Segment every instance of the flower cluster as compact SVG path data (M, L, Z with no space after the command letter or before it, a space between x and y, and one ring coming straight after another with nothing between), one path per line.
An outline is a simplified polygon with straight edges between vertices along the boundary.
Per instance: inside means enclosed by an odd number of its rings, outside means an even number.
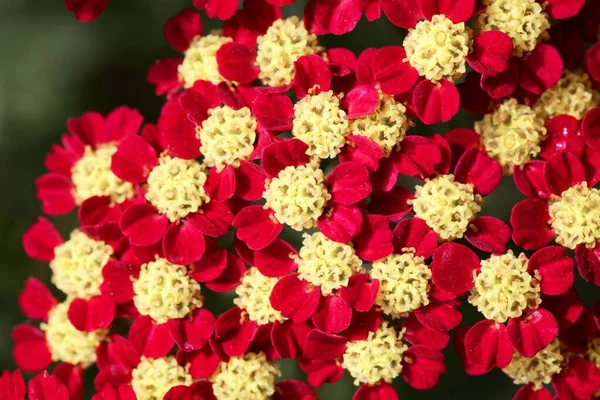
M139 111L121 106L104 116L93 111L67 121L68 131L46 157L47 172L35 181L43 214L55 217L77 210L80 225L63 238L48 218L40 217L22 237L27 255L48 265L59 299L36 278L29 278L18 301L27 319L41 321L13 328L15 362L25 372L39 372L56 363L52 376L45 372L30 380L28 393L53 390L57 399L82 399L83 369L97 367L94 399L316 400L316 388L350 374L356 387L354 400L398 399L393 383L399 376L414 389L433 389L446 369L444 351L448 346L461 357L466 374L481 375L500 368L519 387L515 400L589 400L600 394L600 303L585 305L574 287L576 277L600 287L600 116L600 43L600 2L579 0L453 0L308 1L302 17L284 17L281 8L294 0L245 0L240 10L237 0L196 0L193 5L209 17L224 20L222 31L204 32L199 12L189 7L165 22L165 38L182 57L159 60L149 68L148 80L165 100L157 123L145 123ZM345 48L324 48L319 36L351 32L364 14L369 22L384 17L407 32L399 45L368 49L357 55ZM486 202L497 193L503 179L525 195L511 210L509 224L488 214ZM451 121L460 110L481 115L475 124L431 136L418 136L416 126ZM94 19L109 1L65 1L81 21ZM22 400L27 389L20 373L5 372L0 379L0 391ZM282 359L295 359L308 382L287 379L279 366ZM463 322L463 310L470 307L480 318ZM414 187L401 186L402 176L418 181ZM215 297L225 312L212 314Z

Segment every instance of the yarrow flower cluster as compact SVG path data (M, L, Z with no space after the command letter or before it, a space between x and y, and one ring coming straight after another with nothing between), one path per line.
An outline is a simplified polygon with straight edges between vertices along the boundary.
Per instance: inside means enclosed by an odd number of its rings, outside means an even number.
M482 375L499 368L516 386L514 400L588 400L600 396L600 304L584 304L574 285L576 278L600 287L600 57L600 2L579 0L454 0L309 1L302 16L284 17L281 8L294 0L245 0L239 10L237 0L194 0L192 5L164 23L165 39L183 56L160 60L149 68L148 80L165 100L157 123L145 122L139 111L122 106L105 116L93 111L67 121L67 132L45 157L46 172L35 181L42 213L55 219L77 209L79 224L63 237L48 218L42 216L23 234L23 247L30 257L48 265L56 292L30 276L18 300L24 314L31 322L13 328L13 355L20 370L37 374L26 386L20 371L0 375L0 392L16 400L52 392L54 399L82 399L83 370L96 367L94 400L249 400L316 400L319 386L338 381L346 371L357 388L353 400L395 400L399 377L418 391L434 388L446 370L444 350L457 352L468 375ZM351 32L364 14L368 22L384 17L407 34L396 45L354 53L346 48L325 48L320 36ZM514 185L525 197L508 210L509 221L487 215L502 185ZM419 135L417 126L453 121L459 110L480 116L474 124L430 136ZM64 1L81 21L91 21L103 11L109 0ZM280 361L294 359L308 382L288 378ZM224 22L220 31L204 32L199 11ZM479 318L463 322L462 312L469 307ZM417 183L412 187L401 186L407 176ZM214 315L215 296L224 312Z

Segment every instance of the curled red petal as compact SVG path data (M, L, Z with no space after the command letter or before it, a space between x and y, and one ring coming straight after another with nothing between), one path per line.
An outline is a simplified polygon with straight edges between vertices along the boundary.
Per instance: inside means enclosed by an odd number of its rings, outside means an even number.
M76 19L80 22L90 22L94 20L104 12L109 3L109 0L65 0L65 7L75 15Z
M595 149L600 149L600 107L595 107L587 112L584 117L581 124L581 130L585 138L587 145Z
M414 197L411 191L401 186L395 186L390 192L373 192L371 195L371 200L368 205L368 211L372 214L384 216L393 222L398 221L412 210L412 206L408 202Z
M334 295L332 296L326 296L321 300L318 308L312 316L312 321L316 328L328 333L338 333L346 329L350 324L352 317L352 309L345 300L340 297Z
M504 368L509 364L513 356L513 347L508 336L507 328L503 325L490 320L482 320L472 326L466 334L465 339L465 349L468 360L479 367L488 370L495 366L499 368Z
M296 262L290 256L297 255L297 251L292 245L285 241L278 238L266 247L257 251L254 258L256 264L254 264L263 275L270 277L282 277L294 271L297 267Z
M519 82L519 69L517 64L512 58L508 63L508 67L503 71L495 75L482 75L480 79L480 87L492 98L498 100L511 95L515 90Z
M511 232L509 226L504 222L497 218L488 216L476 217L470 224L467 231L465 234L465 238L475 247L480 250L491 253L498 254L504 253L507 244L511 236Z
M595 364L583 358L576 356L571 356L568 361L568 369L561 374L554 375L552 382L557 395L561 399L584 399L593 398L594 394L600 389L600 371Z
M331 240L342 243L346 243L351 241L353 237L359 233L361 229L363 220L363 214L360 208L356 205L345 206L337 204L333 204L330 210L324 215L319 218L317 224L320 231Z
M270 297L271 304L276 310L281 311L282 315L293 320L296 323L301 323L305 321L313 315L319 305L321 295L318 287L312 287L306 282L299 279L297 275L293 274L280 279L274 287Z
M392 253L393 249L392 241L393 237L389 224L386 218L378 215L368 215L363 220L363 224L360 232L355 236L353 241L355 250L357 255L364 260L369 261L374 261L382 258Z
M168 354L172 348L174 343L168 328L167 324L156 324L150 317L144 316L139 316L134 321L129 331L128 337L129 341L139 354L148 357L155 358L159 358Z
M248 84L258 78L259 70L255 63L257 54L255 50L241 43L230 42L222 45L216 53L216 58L219 72L225 79L244 84Z
M437 235L421 218L409 218L399 221L393 231L393 238L394 252L400 254L406 250L403 249L414 249L417 256L428 258L432 255L437 246Z
M590 48L586 51L584 61L584 65L585 69L595 82L600 81L600 44L596 44Z
M408 92L415 84L419 76L417 71L411 66L403 61L406 57L406 52L402 47L396 46L387 46L380 49L374 54L372 62L372 69L375 79L380 85L382 91L387 94L394 95Z
M188 317L180 319L170 319L167 324L170 334L174 342L184 351L188 351L199 350L207 343L215 328L215 318L211 312L203 308L200 308L193 311L192 315Z
M178 68L182 61L180 58L165 58L157 61L149 67L146 78L149 83L155 87L155 95L160 96L165 95L170 98L180 89L181 85L178 74Z
M203 205L203 213L193 213L188 215L186 219L190 223L205 235L213 237L219 237L227 234L234 218L234 216L230 209L223 203L215 200L213 200Z
M236 175L238 175L232 166L228 165L223 170L219 171L215 168L211 168L208 173L207 181L203 187L210 198L218 201L223 202L231 198L235 194L237 180ZM246 193L246 189L242 192Z
M574 155L568 152L561 152L563 153L558 153L549 158L544 168L544 176L550 188L554 194L559 195L564 191L573 186L586 180L585 170L580 160Z
M166 39L173 48L183 53L187 50L194 37L203 33L202 21L199 14L193 8L186 8L170 19L165 23L164 30L164 34Z
M433 282L442 289L455 295L463 294L473 287L473 272L479 268L480 262L476 254L466 246L456 243L448 242L443 244L434 251L431 266Z
M459 111L460 99L459 93L455 85L451 82L447 80L443 80L438 85L428 80L422 80L415 88L413 92L412 99L413 104L416 113L423 123L429 125L441 122L447 122Z
M464 183L469 183L473 185L476 192L482 196L486 196L492 193L499 185L502 179L502 168L498 162L490 157L483 151L479 149L473 148L464 153L457 163L454 173L457 181Z
M294 63L294 71L293 86L297 97L302 98L308 95L311 89L315 88L314 93L317 93L330 90L331 84L332 74L326 62L318 55L315 54L301 57Z
M242 319L241 317L243 310L234 307L221 314L216 320L215 331L215 339L223 349L224 353L230 356L239 356L245 353L250 346L257 333L258 328L256 322Z
M26 324L22 324L14 327L11 334L11 337L14 343L12 353L18 367L24 371L32 373L40 371L47 368L52 362L52 357L46 341L45 334L39 328Z
M308 384L304 382L296 380L289 379L287 380L279 381L276 385L276 390L271 400L311 400L316 398L315 390Z
M158 165L158 157L153 147L139 136L129 136L120 142L117 152L114 153L111 159L111 171L122 180L134 183L140 183L145 182L151 170Z
M520 60L519 67L519 86L524 89L535 94L539 94L555 85L563 74L563 62L559 52L553 46L542 43L537 45L533 51L525 58Z
M351 276L347 286L340 288L339 294L350 307L360 312L368 312L374 304L379 290L379 281L374 279L370 279L367 274L356 274Z
M407 383L414 388L420 390L427 390L433 388L438 384L440 376L446 372L445 359L444 355L440 352L423 345L416 345L408 348L403 355L412 361L403 363L402 376Z
M279 172L289 165L298 166L306 164L309 160L309 157L306 153L308 146L303 142L297 139L290 139L277 142L267 145L264 149L262 155L262 165L269 178L277 176Z
M483 32L475 36L472 46L472 50L467 59L468 63L475 71L488 76L494 76L504 71L508 68L508 61L512 55L513 45L509 36L502 32L493 30Z
M346 339L340 335L323 332L317 329L313 329L307 336L304 347L304 356L311 359L324 360L332 360L341 356L346 351Z
M113 321L115 316L115 304L109 296L97 296L90 299L86 299L78 298L72 301L69 306L68 315L69 320L74 327L82 331L91 332L100 329L105 329L109 327Z
M379 145L370 139L363 136L359 136L351 135L346 138L346 145L343 147L339 156L340 162L348 162L353 161L358 162L365 166L370 172L374 172L379 167L379 162L385 155L385 154Z
M368 169L357 162L345 162L336 166L326 178L325 182L329 189L331 196L331 201L347 206L358 202L366 198L372 192L372 187L369 178Z
M542 294L551 295L556 295L563 294L571 288L574 282L574 270L573 272L574 263L573 259L569 257L563 247L555 246L549 246L537 250L530 258L528 264L528 270L531 274L536 273L541 277L540 288Z
M435 330L421 323L418 318L416 318L415 314L411 314L402 322L402 328L407 330L403 336L403 339L407 342L413 345L424 345L435 350L443 350L448 344L450 340L450 336L448 332Z
M582 244L577 246L575 250L575 257L577 262L577 266L580 274L583 279L600 287L600 242L597 242L596 246L592 249L588 249Z
M48 262L54 259L54 249L58 246L63 243L63 240L53 224L47 219L43 217L39 217L37 221L23 234L22 241L23 247L27 255L32 258L41 261Z
M236 235L240 240L244 241L249 248L253 250L258 250L264 248L274 241L283 228L283 225L275 221L271 211L265 209L259 205L253 205L244 208L238 213L233 221L232 225L237 228Z
M547 347L558 335L558 325L556 320L550 312L542 308L528 311L521 317L509 319L507 329L508 337L514 349L524 356L531 358L541 350Z
M221 361L218 355L214 352L209 343L198 350L187 352L181 350L177 352L176 357L179 364L183 365L190 364L189 372L192 377L196 379L209 378L215 373ZM212 394L212 386L209 386L210 390L210 394ZM208 381L199 381L205 383L212 384ZM171 400L178 400L180 399L175 397ZM200 399L205 400L205 396ZM213 400L210 396L208 399Z
M446 132L443 136L448 143L451 150L452 160L451 165L455 166L462 155L468 150L472 148L479 147L481 138L474 130L465 128L456 128Z
M462 320L462 314L454 307L446 303L440 303L434 302L426 306L418 308L414 313L419 322L431 329L441 332L447 332L458 326Z
M525 199L514 206L511 212L510 223L513 229L512 236L513 241L519 246L527 250L532 250L543 246L550 242L554 237L554 231L549 227L550 217L547 203L539 199Z
M190 276L199 282L210 282L220 277L227 267L228 261L228 254L226 250L218 245L213 239L208 238L206 241L206 247L202 258L194 263Z
M190 264L201 259L205 249L205 241L204 234L198 228L188 221L184 221L181 223L172 223L167 230L163 240L163 251L166 259L173 264L184 265Z
M569 151L577 157L582 157L586 141L583 135L580 122L575 118L569 115L558 115L546 122L547 135L542 144L542 149L540 153L541 157L548 159L554 154L563 151Z
M167 230L168 220L166 216L159 214L157 209L153 206L148 204L137 204L128 208L121 217L119 224L122 231L129 239L132 243L138 246L147 246L152 245L160 241L164 236Z
M263 169L258 165L254 163L242 160L240 166L235 169L235 173L236 187L235 194L242 199L248 201L256 201L261 199L265 188L266 175Z
M513 181L520 192L529 197L538 197L544 199L548 199L552 193L544 177L544 170L545 162L540 160L533 160L520 167L513 168Z
M218 278L214 279L209 282L206 282L206 287L215 292L221 293L233 290L239 283L246 270L245 266L241 259L230 253L227 253L227 263L225 268Z

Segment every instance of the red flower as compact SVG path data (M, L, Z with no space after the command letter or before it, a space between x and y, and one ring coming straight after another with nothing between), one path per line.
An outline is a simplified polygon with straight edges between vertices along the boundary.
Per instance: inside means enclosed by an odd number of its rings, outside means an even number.
M5 400L24 400L27 393L29 400L80 400L83 398L82 387L82 378L80 369L70 377L68 375L76 370L66 364L61 364L54 369L54 374L50 375L45 371L31 378L26 388L21 372L17 370L13 372L5 371L0 376L0 392Z
M65 7L74 14L77 20L81 22L90 22L92 21L102 14L109 3L109 0L65 0Z

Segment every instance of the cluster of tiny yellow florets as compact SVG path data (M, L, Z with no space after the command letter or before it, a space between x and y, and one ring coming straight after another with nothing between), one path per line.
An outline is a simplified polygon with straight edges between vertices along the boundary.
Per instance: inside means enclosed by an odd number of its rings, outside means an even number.
M286 224L298 231L313 228L316 224L319 217L323 214L326 203L331 197L324 183L325 176L322 170L310 164L297 167L289 166L279 172L278 176L266 183L266 189L263 195L266 207L272 210L276 219L282 224Z
M422 258L411 253L405 253L401 254L393 254L372 263L371 277L379 281L379 291L376 300L376 304L380 305L383 312L390 315L398 317L402 314L415 310L420 307L429 304L428 293L430 288L429 281L431 278L431 271Z
M439 176L431 180L427 180L423 186L415 186L415 197L411 202L415 215L425 221L429 227L433 229L441 240L453 240L457 238L462 238L470 223L481 209L483 201L480 195L474 193L474 187L470 184L466 184L455 181L454 176L450 174Z
M133 286L135 294L133 301L140 314L149 316L158 323L163 323L170 319L183 318L196 308L201 307L203 303L200 284L189 276L187 267L173 264L164 259L160 258L155 261L142 265L138 279L134 281Z
M40 327L44 331L47 343L51 353L53 362L64 362L85 367L89 367L96 362L96 349L108 334L108 330L98 330L87 332L77 330L71 323L68 318L69 302L64 302L55 306L49 313L49 318L47 323L42 323Z
M171 388L181 385L188 386L192 384L193 380L192 376L188 373L189 367L179 366L174 356L168 356L155 359L142 357L138 365L132 372L131 386L135 393L138 400L162 400L164 396Z
M350 374L354 379L354 384L358 386L364 383L374 385L382 381L390 384L401 372L403 367L402 362L404 353L408 347L402 341L402 333L397 332L393 327L389 326L385 322L374 332L369 332L369 336L365 339L361 340L351 341L347 343L347 348L343 356L343 366Z
M204 164L210 167L216 166L217 170L221 170L227 165L238 167L241 160L247 160L250 156L254 149L254 143L256 139L256 134L257 122L248 107L243 107L237 110L228 106L223 106L209 110L209 116L197 129L197 137L201 143L200 151L204 158Z
M101 241L95 240L90 238L80 230L76 229L70 234L70 239L58 246L54 250L54 258L50 263L50 267L52 271L52 282L63 292L68 296L84 298L90 298L100 294L100 286L103 280L102 271L105 265L113 253L112 247Z
M265 85L276 86L287 85L291 83L294 75L294 62L302 56L306 56L323 51L319 48L316 35L309 33L302 21L294 16L289 18L276 20L263 36L258 37L257 42L257 56L256 63L260 70L259 77Z
M178 68L179 78L182 81L185 88L192 87L195 82L199 80L209 81L214 84L218 84L226 80L219 74L216 58L216 53L223 44L231 42L232 38L222 36L220 35L210 34L206 36L196 36L185 53L184 59Z
M543 92L533 108L538 116L546 120L558 115L570 115L578 119L582 119L586 112L598 103L599 93L592 88L592 83L588 75L582 71L574 71L565 70L562 77L555 86Z
M588 188L586 181L564 191L560 197L555 197L551 202L549 208L549 212L551 219L551 224L556 236L556 242L570 249L575 249L579 244L583 244L589 248L594 248L598 239L600 239L600 190L593 188Z
M316 95L309 95L297 102L294 106L294 116L292 134L309 146L306 154L322 159L335 157L341 150L345 143L345 137L349 134L346 113L340 108L340 99L331 91L326 92L322 92Z
M464 22L455 24L444 15L435 15L429 20L421 20L413 29L409 29L409 33L404 42L408 62L418 71L420 75L432 81L439 81L443 79L454 80L466 72L466 58L470 50L471 40L470 30L466 28Z
M406 107L401 103L396 101L392 96L381 94L378 107L375 112L369 115L351 120L349 123L349 128L350 134L363 136L369 138L379 145L381 149L385 152L386 156L390 154L393 149L399 147L410 125L410 121L406 118Z
M553 376L561 372L564 358L561 352L559 340L554 340L545 348L537 353L534 357L530 358L525 357L516 352L514 354L511 363L503 370L514 382L517 385L531 384L536 391L542 388L544 384L550 384Z
M482 13L478 17L477 23L481 31L497 30L506 33L511 39L514 47L513 54L520 57L534 49L538 43L548 37L547 31L550 27L548 16L544 13L542 5L534 0L484 0L486 7Z
M474 279L474 286L471 291L468 301L475 306L488 319L501 323L505 322L510 318L519 318L527 308L537 308L541 301L539 282L527 271L528 259L522 252L517 258L510 249L507 253L500 255L492 255L489 259L481 261L481 269Z
M319 231L311 235L304 234L303 244L299 252L298 256L293 256L298 265L298 271L300 279L320 287L321 292L325 295L330 294L335 290L348 285L349 279L356 270L362 265L362 261L355 253L354 249L351 245L332 241Z
M102 145L93 150L91 146L86 146L84 153L81 159L76 162L71 171L71 179L75 187L75 197L78 204L89 198L96 196L109 196L114 203L121 203L128 199L134 198L135 190L132 184L121 180L111 171L111 159L113 154L117 151L117 147L113 145Z
M259 326L279 321L280 322L284 321L285 319L280 312L276 310L271 306L270 297L272 290L279 279L264 276L255 266L247 270L240 283L235 290L237 296L234 300L234 304L245 311L249 319L256 322Z
M160 164L152 169L147 180L147 186L146 199L173 222L185 217L190 213L197 212L203 203L208 203L210 199L203 188L207 178L204 167L195 160L185 160L164 155L160 160Z
M535 111L528 106L520 104L514 99L509 99L500 105L490 114L485 115L484 119L475 123L475 129L480 136L483 144L489 156L496 159L502 166L505 174L512 174L513 166L522 166L541 151L540 144L546 135L546 130L543 119L537 116Z
M268 400L275 392L275 381L281 375L281 371L276 363L269 361L263 353L249 353L239 357L230 357L227 362L221 362L217 371L211 379L213 383L212 387L215 397L219 400L245 400L249 399L258 400Z

